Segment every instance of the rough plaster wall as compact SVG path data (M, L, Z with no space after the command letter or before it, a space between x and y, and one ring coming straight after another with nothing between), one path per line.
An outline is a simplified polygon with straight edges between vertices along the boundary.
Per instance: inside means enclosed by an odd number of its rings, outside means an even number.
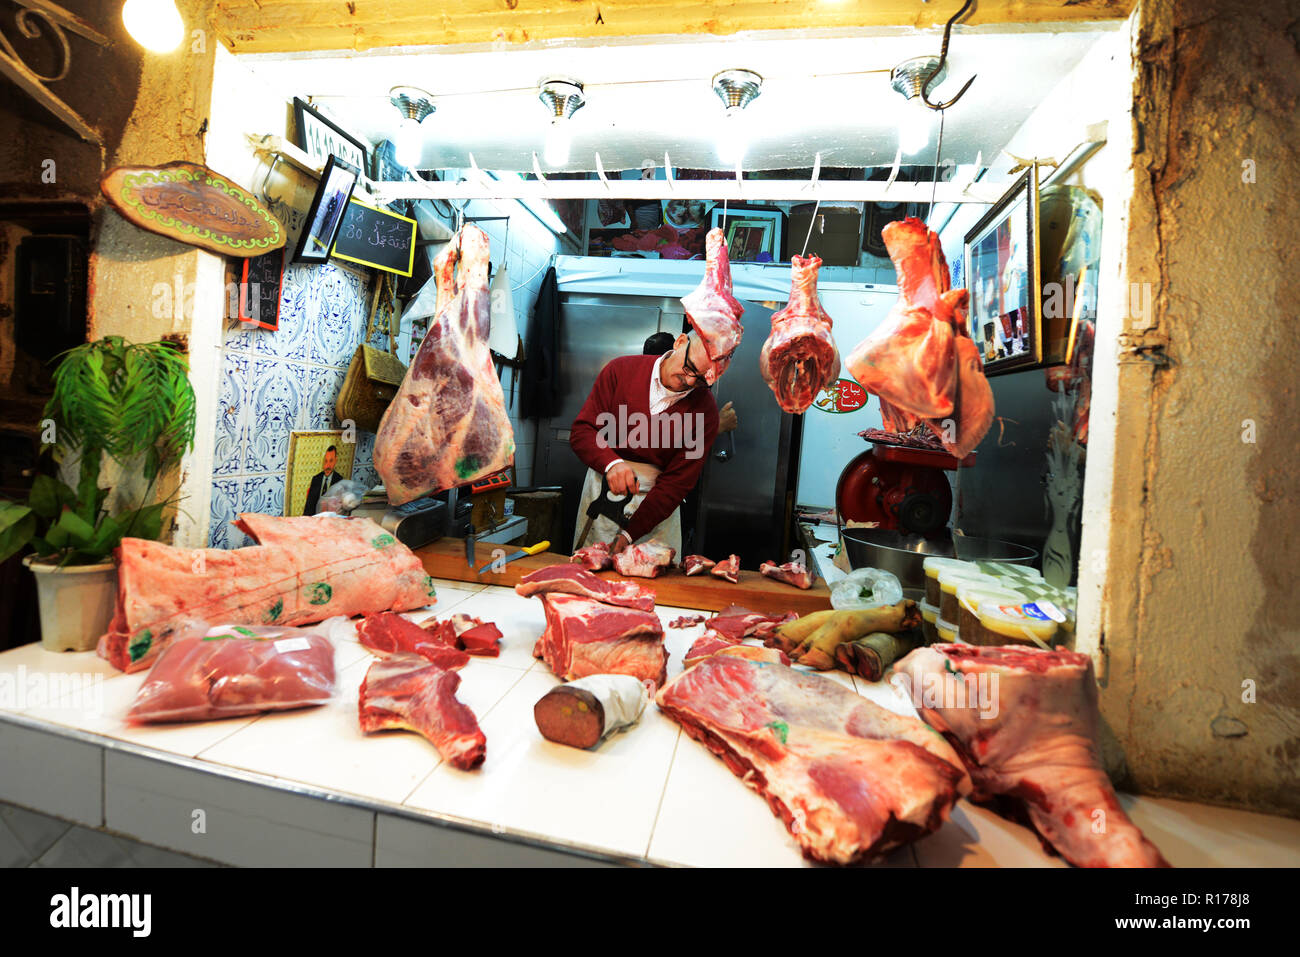
M1291 580L1300 563L1296 353L1300 340L1295 313L1300 281L1284 261L1300 212L1294 185L1300 77L1300 3L1258 5L1243 0L1161 1L1142 5L1136 41L1140 70L1135 89L1135 187L1129 231L1129 279L1154 289L1154 323L1131 320L1121 343L1117 432L1129 439L1117 445L1104 640L1110 662L1101 697L1103 713L1125 751L1132 784L1144 791L1300 815L1300 594ZM1139 356L1165 350L1173 364L1163 369ZM1257 183L1242 182L1245 160L1255 161ZM1242 701L1245 681L1254 682L1255 702ZM1247 419L1255 424L1255 442L1242 441Z

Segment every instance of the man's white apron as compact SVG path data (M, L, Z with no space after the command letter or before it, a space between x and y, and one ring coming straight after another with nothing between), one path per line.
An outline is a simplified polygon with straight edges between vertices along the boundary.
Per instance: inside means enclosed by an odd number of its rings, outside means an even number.
M577 516L575 531L574 550L599 541L610 542L620 531L617 525L603 515L597 516L585 540L580 542L578 538L587 520L587 509L600 493L602 486L602 476L593 469L588 468L585 478ZM678 560L682 557L682 542L680 512L680 506L639 541L657 540L676 550ZM625 508L625 516L630 518L653 486L661 470L652 465L624 460L637 474L639 491ZM610 496L616 499L620 497L611 492Z

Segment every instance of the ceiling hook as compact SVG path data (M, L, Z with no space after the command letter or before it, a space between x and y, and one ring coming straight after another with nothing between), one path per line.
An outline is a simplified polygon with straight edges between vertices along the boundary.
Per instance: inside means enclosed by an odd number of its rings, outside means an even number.
M973 82L976 76L972 76L953 98L944 103L932 103L928 97L928 87L943 70L946 63L946 58L950 40L951 30L955 22L965 15L973 4L974 0L966 0L961 9L948 20L945 27L940 57L938 63L921 85L921 99L925 106L932 110L944 110L952 106L959 101Z

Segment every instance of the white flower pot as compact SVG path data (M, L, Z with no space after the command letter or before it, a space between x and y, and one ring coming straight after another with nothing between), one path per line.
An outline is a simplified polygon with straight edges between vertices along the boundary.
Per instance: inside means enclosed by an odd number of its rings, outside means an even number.
M114 563L60 567L37 560L29 555L22 561L36 576L41 626L41 643L45 649L56 652L93 650L99 637L105 633L114 611L118 582L117 570Z

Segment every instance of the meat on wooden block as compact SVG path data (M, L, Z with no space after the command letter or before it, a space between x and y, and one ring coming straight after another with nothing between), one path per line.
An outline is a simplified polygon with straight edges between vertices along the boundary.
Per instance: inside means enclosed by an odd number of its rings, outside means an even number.
M1021 804L1043 841L1079 867L1157 867L1169 864L1126 815L1099 758L1097 688L1090 657L1066 650L1051 651L1021 646L979 646L939 644L914 650L895 666L922 718L950 741L965 761L976 789L971 800L990 801L998 796Z
M615 571L622 575L632 577L657 577L663 570L671 565L676 554L676 550L658 541L650 541L644 543L631 545L615 556L613 563Z
M804 565L792 562L780 565L770 562L765 562L760 565L760 574L778 581L806 590L812 587L814 578L809 569Z
M725 561L719 562L710 570L710 574L716 577L721 578L733 583L739 583L740 560L738 555L732 554Z
M721 758L736 775L766 798L774 813L783 820L809 858L844 865L869 860L937 830L947 818L965 780L958 756L918 720L893 714L831 680L779 665L749 661L732 655L712 655L674 678L656 695L660 709Z
M443 634L433 632L397 614L384 612L364 617L357 625L358 640L366 648L383 656L406 653L418 655L446 670L459 669L469 662L469 655L447 640Z
M771 316L771 332L762 349L760 357L760 371L783 411L800 415L810 407L818 392L834 383L840 372L840 358L831 332L832 320L820 303L817 293L817 277L822 261L818 256L792 256L792 285L789 304Z
M374 463L393 505L401 505L427 493L462 486L513 464L515 441L501 386L492 363L489 347L490 303L488 284L488 237L479 228L467 224L448 244L440 272L446 274L459 261L455 292L430 320L428 330L396 396L385 411L375 438Z
M706 234L706 267L702 282L694 291L681 299L688 320L704 345L709 365L700 369L708 386L712 386L726 370L743 334L743 327L739 321L744 309L733 294L726 239L721 228L713 228Z
M655 593L632 582L607 581L572 563L558 563L534 571L522 577L515 587L516 594L526 597L541 594L563 593L587 597L601 602L649 611L654 607Z
M576 563L590 571L594 572L612 568L613 560L608 543L602 541L585 546L575 551L570 558L570 562Z
M663 629L659 618L651 611L609 605L589 598L559 593L541 595L547 626L534 647L534 656L543 659L555 675L567 681L595 674L625 674L653 683L657 688L666 680L667 652L663 644Z
M429 740L449 763L460 770L471 770L481 765L485 759L486 739L472 710L455 697L461 676L455 671L447 670L416 654L399 652L371 663L361 686L359 696L359 721L362 732L401 729L415 731Z
M687 555L682 562L682 566L684 573L688 576L702 574L709 569L718 564L702 555Z

